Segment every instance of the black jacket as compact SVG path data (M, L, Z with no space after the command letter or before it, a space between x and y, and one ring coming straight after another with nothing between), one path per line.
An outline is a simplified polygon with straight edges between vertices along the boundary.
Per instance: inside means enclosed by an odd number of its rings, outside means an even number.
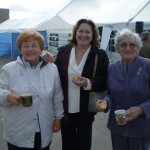
M88 56L86 61L82 72L82 76L87 78L91 81L92 85L92 91L99 92L105 91L106 90L107 78L107 71L109 62L108 57L105 51L101 49L97 48L91 48L91 49ZM64 104L65 114L69 113L68 112L68 66L69 62L70 54L72 47L68 45L67 45L58 49L58 53L57 55L56 62L55 62L58 67L59 72L62 86L64 94ZM80 94L80 112L83 113L87 113L88 111L88 107L89 91L82 88L81 87ZM98 60L97 65L96 74L94 78L92 77L93 73L95 57L96 54L98 54Z

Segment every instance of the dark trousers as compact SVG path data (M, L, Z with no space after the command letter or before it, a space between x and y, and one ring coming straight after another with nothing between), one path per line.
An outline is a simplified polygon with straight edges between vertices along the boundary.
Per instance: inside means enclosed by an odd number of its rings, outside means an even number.
M44 148L41 148L41 136L40 132L36 133L35 135L34 148L30 148L18 147L14 145L10 144L12 143L7 142L8 148L8 150L50 150L49 145L50 147L50 144Z
M71 114L70 113L67 124L62 122L61 130L62 138L62 150L90 150L91 148L92 129L92 124L94 116L83 116L78 113L74 114Z
M150 137L126 137L118 135L111 133L112 143L113 150L150 150Z

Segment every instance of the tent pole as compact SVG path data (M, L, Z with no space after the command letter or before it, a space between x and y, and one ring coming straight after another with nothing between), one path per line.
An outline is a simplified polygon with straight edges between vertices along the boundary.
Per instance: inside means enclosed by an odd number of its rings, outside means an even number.
M56 15L58 15L67 7L74 1L72 0L66 5L66 6L59 11Z
M138 15L142 12L142 11L150 2L150 0L137 12L133 17L132 17L129 19L126 25L126 28L132 20Z

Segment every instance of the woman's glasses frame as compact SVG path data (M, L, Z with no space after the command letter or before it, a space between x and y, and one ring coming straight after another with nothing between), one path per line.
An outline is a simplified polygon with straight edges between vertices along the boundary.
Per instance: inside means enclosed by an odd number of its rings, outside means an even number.
M134 43L122 43L118 45L120 46L119 47L124 49L128 47L131 49L133 49L138 46Z

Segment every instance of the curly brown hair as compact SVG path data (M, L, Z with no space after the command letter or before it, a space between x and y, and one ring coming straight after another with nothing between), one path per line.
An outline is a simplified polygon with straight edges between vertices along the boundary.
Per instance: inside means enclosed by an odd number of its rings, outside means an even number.
M88 19L80 19L73 28L72 34L70 38L69 37L68 41L71 46L73 46L77 44L76 35L76 33L79 27L82 23L86 23L90 25L92 29L93 35L91 43L91 47L100 47L100 36L99 31L95 24L92 20Z
M27 29L23 31L19 34L19 35L16 41L16 43L19 49L20 49L23 42L27 42L28 40L33 39L37 41L38 41L39 44L42 51L44 48L44 39L43 35L42 35L36 31L32 29Z

